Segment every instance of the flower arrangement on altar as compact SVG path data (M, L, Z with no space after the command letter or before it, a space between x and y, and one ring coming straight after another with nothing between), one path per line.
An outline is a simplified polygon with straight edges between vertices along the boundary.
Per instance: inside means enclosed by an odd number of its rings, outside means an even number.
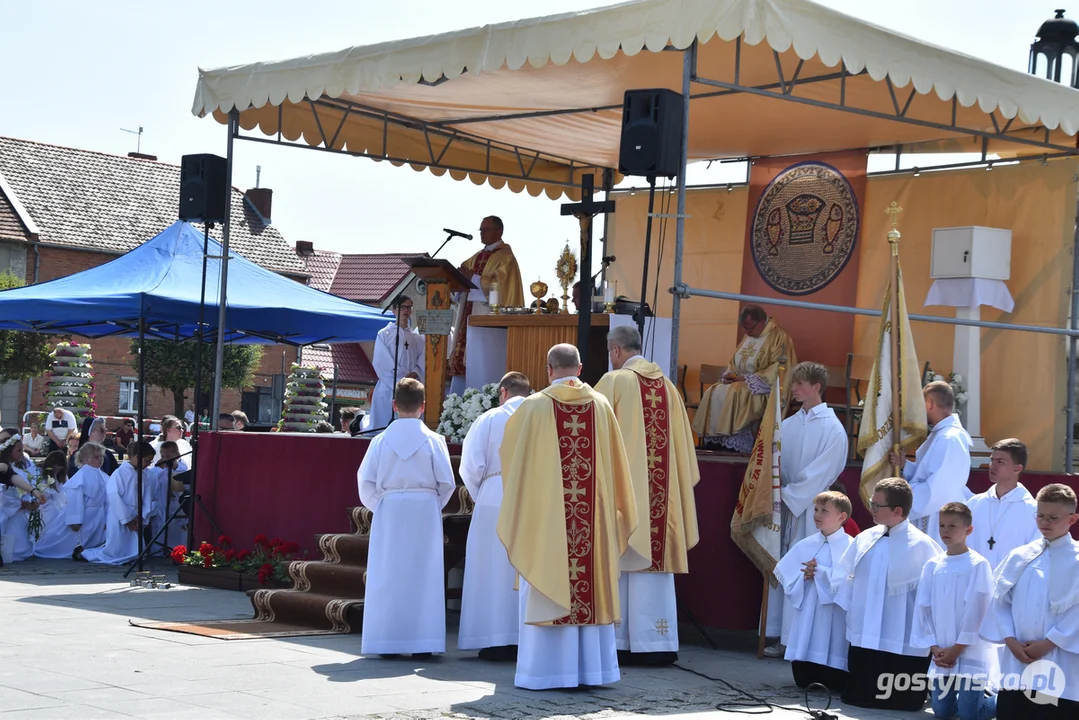
M327 420L327 407L325 401L325 386L320 368L312 366L304 366L294 363L290 377L286 387L282 417L277 430L288 432L309 432L321 421Z
M923 386L935 381L946 381L951 387L955 396L955 401L957 406L965 404L967 399L967 392L962 382L962 376L956 373L952 372L946 377L934 371L930 368L927 368L923 381Z
M252 549L237 549L233 547L231 538L225 535L220 536L216 545L208 542L202 542L197 549L190 550L184 545L176 545L171 552L171 559L177 564L205 568L218 568L256 575L260 584L266 585L271 578L284 582L289 581L288 568L289 563L300 559L298 543L275 538L271 540L262 534L255 536Z
M89 351L91 347L73 341L58 343L51 354L53 361L52 367L45 377L45 393L46 405L50 408L61 407L69 410L80 419L93 414L97 408L94 389L92 357Z
M461 443L474 421L486 411L498 406L498 384L490 383L479 389L468 388L463 395L451 394L446 397L436 432L443 435L452 443Z

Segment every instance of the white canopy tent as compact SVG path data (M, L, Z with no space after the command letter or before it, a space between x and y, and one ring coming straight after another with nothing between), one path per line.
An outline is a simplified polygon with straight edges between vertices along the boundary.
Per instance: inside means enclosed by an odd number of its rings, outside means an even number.
M623 96L628 89L664 87L682 92L686 122L679 187L674 278L679 294L700 294L681 285L685 203L685 162L861 149L900 152L977 152L985 156L1048 158L1079 154L1079 93L1069 87L918 41L805 0L637 0L606 8L500 24L298 58L201 71L192 112L229 124L230 168L232 139L298 145L381 160L537 195L578 197L583 176L601 173L607 190L615 183ZM1073 294L1071 316L1066 450L1070 461L1079 293ZM678 358L679 296L673 304L672 360ZM241 135L257 127L262 134ZM1074 276L1079 283L1078 252Z

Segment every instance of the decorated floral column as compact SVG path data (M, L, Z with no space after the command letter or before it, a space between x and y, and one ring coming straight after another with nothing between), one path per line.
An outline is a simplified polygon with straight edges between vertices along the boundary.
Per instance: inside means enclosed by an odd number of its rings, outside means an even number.
M45 395L47 411L57 407L68 409L81 421L87 417L96 414L92 359L89 345L73 342L58 344L52 354L53 364L45 379L46 385Z
M292 372L287 385L284 400L283 415L278 427L282 432L306 432L313 431L318 422L328 420L325 399L325 388L320 369L316 367L292 364Z

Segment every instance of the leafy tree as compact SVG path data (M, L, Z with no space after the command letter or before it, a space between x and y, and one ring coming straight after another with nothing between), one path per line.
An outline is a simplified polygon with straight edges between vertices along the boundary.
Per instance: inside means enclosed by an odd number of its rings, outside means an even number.
M156 386L172 392L174 396L174 415L183 418L186 392L194 388L196 376L195 370L197 345L194 341L182 342L146 340L145 384ZM256 345L225 345L222 386L226 388L241 389L249 384L262 359L263 347ZM216 349L216 343L204 343L202 355L202 388L208 393L212 388ZM134 339L131 343L131 355L130 364L137 372L139 367L139 343Z
M50 347L58 338L39 333L12 331L0 331L0 383L12 380L23 380L40 376L50 369L52 361ZM6 290L23 286L24 282L9 271L0 272L0 290Z

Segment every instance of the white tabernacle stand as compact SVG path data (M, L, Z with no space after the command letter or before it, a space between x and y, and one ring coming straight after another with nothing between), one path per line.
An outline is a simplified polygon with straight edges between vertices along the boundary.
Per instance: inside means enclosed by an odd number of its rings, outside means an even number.
M926 299L925 306L955 306L957 319L979 320L981 304L1007 312L1013 311L1014 301L1004 281L1010 278L1011 230L979 227L933 229L931 276L934 280ZM961 376L967 397L962 418L965 428L972 437L971 464L976 468L987 465L990 452L980 431L980 375L981 329L977 327L956 325L952 372Z

